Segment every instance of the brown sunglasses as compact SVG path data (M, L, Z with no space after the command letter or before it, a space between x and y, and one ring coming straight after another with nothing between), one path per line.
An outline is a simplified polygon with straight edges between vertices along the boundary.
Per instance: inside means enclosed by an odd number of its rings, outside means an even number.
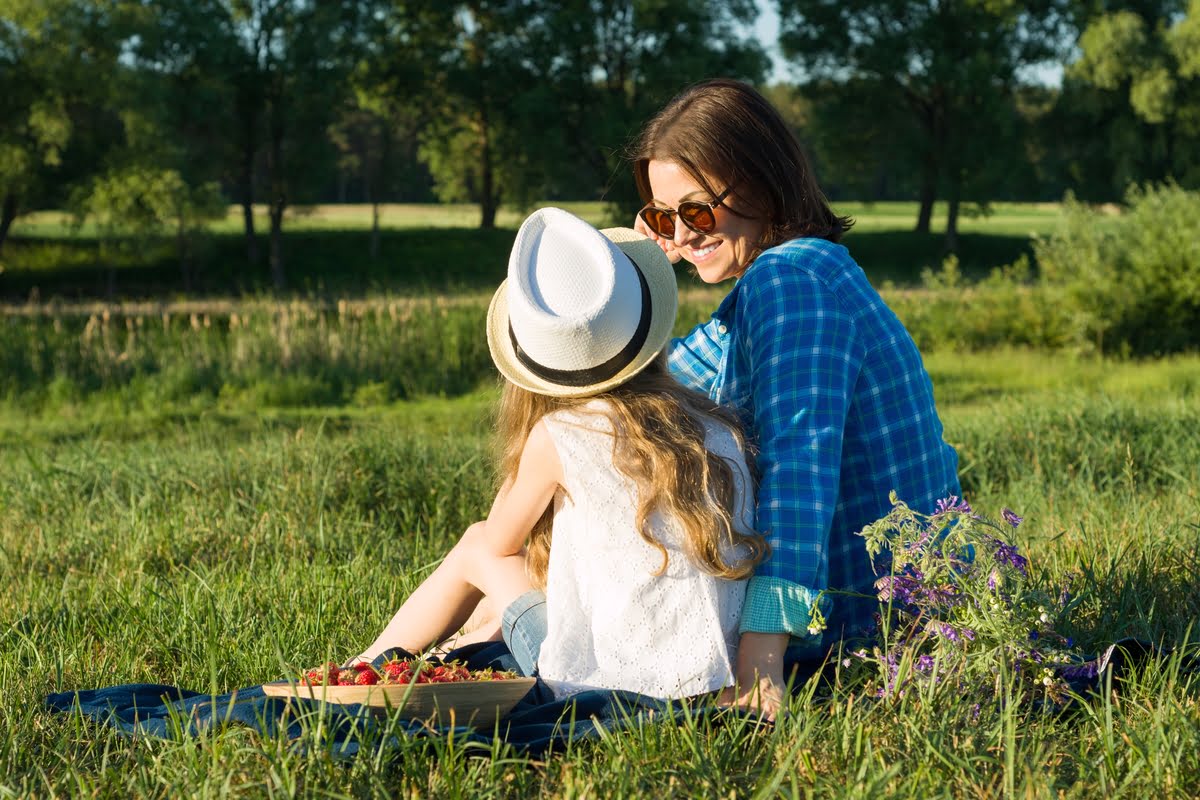
M639 216L656 235L668 239L673 239L675 235L674 217L678 215L679 219L686 227L699 234L706 234L712 232L716 226L715 208L721 205L732 189L731 185L710 202L688 201L681 202L677 209L663 208L650 204L640 209Z

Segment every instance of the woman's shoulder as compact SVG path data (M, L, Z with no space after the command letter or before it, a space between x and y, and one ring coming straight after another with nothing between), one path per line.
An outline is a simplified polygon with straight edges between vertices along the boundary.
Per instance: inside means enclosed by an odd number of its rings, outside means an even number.
M840 309L849 313L871 303L877 296L862 270L850 255L846 247L822 239L797 238L773 247L761 253L739 282L739 294L750 300L751 315L772 313L773 307Z
M843 276L849 271L862 272L845 246L822 239L801 237L787 241L766 250L758 256L744 278L756 281L769 280L784 274L794 274L827 283Z

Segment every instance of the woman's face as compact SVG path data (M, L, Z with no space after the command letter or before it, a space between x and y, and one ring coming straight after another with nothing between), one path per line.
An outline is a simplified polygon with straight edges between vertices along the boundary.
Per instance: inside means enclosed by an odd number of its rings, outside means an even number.
M739 216L730 212L731 207L741 212L740 199L731 192L714 211L717 226L706 235L693 231L676 218L674 246L684 259L693 265L703 282L713 284L737 277L744 273L765 227L763 221ZM706 202L713 200L713 195L705 189L678 164L670 161L651 160L648 164L648 176L654 204L666 208L676 209L680 202L691 200ZM728 188L709 180L719 193Z

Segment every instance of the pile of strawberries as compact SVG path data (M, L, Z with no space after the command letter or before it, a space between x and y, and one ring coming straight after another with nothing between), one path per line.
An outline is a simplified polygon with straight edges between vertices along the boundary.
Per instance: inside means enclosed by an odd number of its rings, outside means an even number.
M358 663L351 667L344 667L331 663L306 671L303 678L304 683L311 686L398 685L432 683L453 683L457 682L506 680L518 677L516 673L489 669L472 671L457 662L437 663L415 660L398 660L390 660L377 669L368 663Z

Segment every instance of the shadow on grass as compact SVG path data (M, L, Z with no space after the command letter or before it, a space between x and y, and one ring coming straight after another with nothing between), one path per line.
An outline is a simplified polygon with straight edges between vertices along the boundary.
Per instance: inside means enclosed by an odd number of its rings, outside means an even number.
M887 279L903 287L919 284L922 270L928 268L938 269L947 255L944 234L920 234L909 231L859 232L851 231L843 241L876 287ZM962 274L971 281L985 277L992 269L1011 263L1024 254L1032 256L1031 241L1028 236L972 233L959 234L959 245L956 254Z
M212 234L199 245L189 290L171 246L164 244L136 248L130 244L103 246L97 238L10 238L0 263L0 301L17 302L58 298L68 300L259 294L275 292L266 258L267 240L260 236L260 259L248 264L243 237L232 234ZM371 258L369 232L357 230L292 231L284 235L284 257L289 291L307 295L335 295L341 297L384 292L407 294L434 292L491 291L504 276L514 231L452 228L383 230L377 258ZM944 236L903 231L851 232L844 242L875 284L890 280L900 285L918 284L922 268L939 266L944 258ZM962 271L968 277L982 277L992 268L1010 262L1030 250L1028 238L1018 235L962 234L958 254ZM681 283L699 282L681 269Z

